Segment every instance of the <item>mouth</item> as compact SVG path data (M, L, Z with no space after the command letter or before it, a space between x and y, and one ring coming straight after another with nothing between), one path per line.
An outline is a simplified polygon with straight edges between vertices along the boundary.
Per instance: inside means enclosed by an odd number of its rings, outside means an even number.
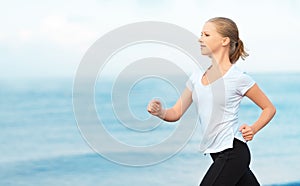
M202 49L203 48L207 46L204 45L200 45Z

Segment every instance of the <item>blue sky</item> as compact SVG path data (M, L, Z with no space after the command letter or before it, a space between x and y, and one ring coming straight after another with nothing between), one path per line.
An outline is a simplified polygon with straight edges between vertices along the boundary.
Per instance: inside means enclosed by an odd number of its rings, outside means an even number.
M250 53L250 57L245 61L238 64L249 72L300 72L300 58L298 54L300 39L299 35L300 31L300 3L296 0L259 0L247 1L229 0L225 1L209 0L148 0L126 0L122 1L112 0L62 1L13 1L1 2L0 13L1 28L0 33L0 67L1 78L18 77L58 77L63 76L72 77L76 71L81 59L89 47L99 38L106 33L116 28L130 23L142 21L162 21L172 23L187 29L199 36L204 22L211 17L222 16L232 18L237 24L240 30L240 36Z

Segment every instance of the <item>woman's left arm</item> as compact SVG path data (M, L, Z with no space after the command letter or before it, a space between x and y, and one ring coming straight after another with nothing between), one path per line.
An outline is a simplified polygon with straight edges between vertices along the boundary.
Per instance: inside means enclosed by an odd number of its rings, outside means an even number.
M271 118L272 119L276 112L276 108L264 93L258 86L256 83L255 85L250 88L246 93L245 96L246 96L262 109L262 113L258 119L253 125L249 126L247 124L243 124L240 128L240 130L245 140L248 141L252 140L255 134L270 122Z

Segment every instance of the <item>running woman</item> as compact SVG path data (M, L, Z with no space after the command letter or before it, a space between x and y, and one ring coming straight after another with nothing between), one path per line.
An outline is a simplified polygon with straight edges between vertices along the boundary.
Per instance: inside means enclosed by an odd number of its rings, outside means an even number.
M245 59L248 55L245 51L243 43L239 36L239 32L236 24L230 19L222 17L218 17L208 20L204 25L199 40L201 47L201 54L210 57L211 61L211 66L204 71L195 72L190 77L182 94L173 107L164 109L159 99L150 101L147 108L149 113L162 119L171 122L179 120L193 101L197 107L202 139L200 142L200 149L203 153L208 154L212 157L213 162L200 184L200 186L253 186L260 185L256 178L249 167L250 161L250 152L246 142L251 140L262 128L268 124L275 114L276 110L273 104L250 76L238 69L235 64L239 58ZM257 120L251 124L239 124L238 119L238 113L241 101L244 96L248 97L251 100L261 109L261 113ZM218 87L218 85L223 85L223 91L214 92L214 87ZM214 98L221 93L222 95L217 98Z

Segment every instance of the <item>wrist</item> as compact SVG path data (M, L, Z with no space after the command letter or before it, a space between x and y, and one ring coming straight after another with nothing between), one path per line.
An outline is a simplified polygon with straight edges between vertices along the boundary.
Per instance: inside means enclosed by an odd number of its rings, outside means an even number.
M166 111L165 109L161 109L160 113L158 115L159 118L164 120L165 119Z
M253 126L250 126L252 130L254 135L258 132L258 129L257 129L255 124L251 125Z

